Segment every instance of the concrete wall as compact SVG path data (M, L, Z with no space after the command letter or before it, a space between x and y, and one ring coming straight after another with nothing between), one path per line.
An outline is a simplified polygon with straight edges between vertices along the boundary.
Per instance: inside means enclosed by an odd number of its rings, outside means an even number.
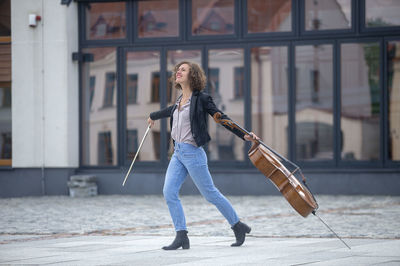
M78 51L78 20L77 3L72 2L69 7L60 4L60 1L48 0L12 0L11 5L12 45L12 135L13 155L12 168L39 167L79 167L79 132L78 63L72 61L71 56L72 52ZM39 15L43 18L36 27L29 27L28 22L29 13Z

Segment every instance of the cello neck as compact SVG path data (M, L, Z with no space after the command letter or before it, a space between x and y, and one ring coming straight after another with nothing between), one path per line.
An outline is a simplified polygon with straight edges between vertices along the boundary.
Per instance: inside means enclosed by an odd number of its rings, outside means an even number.
M227 119L221 119L222 114L218 112L216 113L215 113L213 117L216 123L218 123L232 130L236 129L245 135L250 135L250 132L243 128L235 122L233 120ZM300 169L300 167L277 152L268 146L260 140L255 140L255 142L263 146L281 159L290 164L294 167Z

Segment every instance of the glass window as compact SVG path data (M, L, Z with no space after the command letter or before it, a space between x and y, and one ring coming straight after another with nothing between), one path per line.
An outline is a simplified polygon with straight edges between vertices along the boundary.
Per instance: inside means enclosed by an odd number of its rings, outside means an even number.
M291 7L292 0L247 0L247 15L248 33L280 32L286 32L292 30L292 5Z
M333 134L334 132L333 121L333 45L305 45L296 47L296 103L295 123L296 133L296 160L329 160L333 159Z
M116 100L116 82L115 78L116 66L116 49L112 47L106 48L93 48L83 49L83 53L90 55L92 62L85 62L82 66L82 115L81 119L82 123L82 164L94 166L113 165L117 165L117 123Z
M11 113L11 82L0 82L0 166L11 165L12 153L12 134ZM0 48L1 51L1 45Z
M127 153L127 158L131 160L134 158L138 149L138 134L137 130L127 130ZM140 152L137 156L136 160L140 161Z
M98 161L99 165L113 165L113 152L111 136L111 131L106 131L108 132L100 132L98 135Z
M10 0L0 0L0 36L11 36L11 14Z
M400 41L394 41L387 44L387 55L388 83L387 85L389 97L388 120L389 127L388 150L388 156L389 160L396 161L400 161Z
M114 98L115 99L117 98L115 97L114 97L116 82L116 73L114 72L107 72L109 73L105 73L105 88L103 107L112 107L113 105L115 106Z
M152 72L151 75L151 102L154 103L159 103L160 101L160 73L159 71L157 72Z
M138 74L130 74L128 75L127 76L127 96L126 94L127 100L127 104L136 104L137 100L137 96L138 78Z
M192 1L192 35L210 35L233 34L234 32L234 0L204 0L202 1Z
M93 99L96 83L96 77L94 76L90 76L89 79L89 105L91 108L93 100Z
M235 73L235 69L244 67L244 54L243 49L214 49L209 51L209 69L218 69L218 82L220 85L218 91L214 88L210 87L210 93L217 107L234 121L240 125L244 126L244 98L235 98L235 91L234 89L236 80ZM244 160L243 147L244 149L244 141L220 125L212 121L214 120L209 120L209 132L211 139L208 146L209 158L211 160L221 160L225 161L230 160Z
M378 43L350 43L341 45L341 138L342 142L341 149L341 156L342 160L379 160L380 146L380 87L379 58L380 48Z
M253 132L261 138L264 143L279 153L283 156L287 157L288 153L288 51L287 47L266 47L256 47L251 49L251 86L252 128Z
M111 2L109 3L85 3L86 21L86 38L89 40L120 39L126 38L126 25L126 2Z
M138 1L138 35L140 38L147 37L170 37L179 36L179 0L160 0L156 1Z
M11 55L11 15L10 0L0 0L0 166L12 166L12 125L11 104L12 86L11 77L12 64Z
M365 14L366 19L365 23L366 23L365 27L381 27L400 26L400 1L392 0L365 0L366 8L366 16Z
M306 30L320 30L343 29L350 29L352 25L351 24L351 0L305 0L305 26Z
M209 93L213 95L219 93L219 69L217 68L209 68L208 71L208 83Z
M240 99L244 97L244 67L235 67L234 70L234 79L235 77L234 86L234 99Z
M160 87L160 53L157 51L132 51L127 53L126 58L126 71L127 81L127 89L133 84L136 90L135 97L135 104L129 104L129 98L126 98L127 107L127 111L126 115L127 119L126 124L127 148L126 161L131 162L135 154L137 147L137 137L142 138L146 130L147 125L146 121L150 113L160 109L159 95ZM160 159L160 120L152 127L151 134L152 137L147 140L140 152L140 156L135 160L140 161L154 161Z

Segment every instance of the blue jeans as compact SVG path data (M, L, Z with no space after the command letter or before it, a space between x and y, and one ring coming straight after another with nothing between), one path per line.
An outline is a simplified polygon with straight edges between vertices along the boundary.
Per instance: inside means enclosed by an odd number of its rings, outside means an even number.
M166 174L163 191L164 197L168 206L174 225L176 231L187 230L186 226L186 222L183 209L179 197L179 191L188 174L189 174L202 195L204 196L206 200L215 205L222 214L227 220L231 226L237 223L239 219L231 204L220 192L215 186L208 168L206 153L202 147L196 147L190 144L176 142L175 145L174 153L170 161Z

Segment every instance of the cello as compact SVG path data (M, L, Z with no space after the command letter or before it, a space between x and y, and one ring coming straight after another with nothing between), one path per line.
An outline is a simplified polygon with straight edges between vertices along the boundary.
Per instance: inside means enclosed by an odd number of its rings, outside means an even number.
M314 196L310 191L306 183L306 180L299 166L290 161L269 147L260 140L255 140L252 146L248 152L248 157L255 167L268 179L269 179L282 194L288 202L299 214L305 218L311 213L315 216L339 239L350 249L350 247L324 222L316 213L319 206ZM221 119L221 113L217 112L213 116L215 122L223 126L236 135L244 140L244 135L250 135L250 132L249 132L230 119ZM287 163L295 168L290 172L283 162ZM302 183L301 184L295 176L296 173L300 175L302 179Z

